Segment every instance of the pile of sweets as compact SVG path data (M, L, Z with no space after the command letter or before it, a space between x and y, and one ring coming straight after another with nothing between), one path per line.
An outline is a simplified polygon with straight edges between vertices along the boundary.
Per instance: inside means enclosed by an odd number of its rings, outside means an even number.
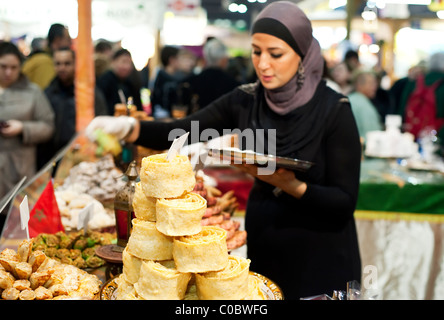
M263 282L249 271L250 260L241 257L228 254L226 239L227 231L217 226L202 226L201 222L207 208L207 201L197 193L193 193L196 181L189 158L183 155L176 155L172 160L167 160L166 153L143 157L140 174L140 181L136 186L133 202L135 217L132 221L133 227L129 240L123 252L123 273L116 279L117 287L115 298L120 300L147 299L166 299L170 300L185 299L193 300L252 299L267 299L266 295L262 289Z

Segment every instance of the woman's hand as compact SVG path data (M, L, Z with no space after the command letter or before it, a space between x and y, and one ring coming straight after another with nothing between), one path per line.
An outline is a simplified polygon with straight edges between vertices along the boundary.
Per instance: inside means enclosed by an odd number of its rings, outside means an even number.
M7 124L5 127L1 128L1 134L6 137L13 137L18 135L22 133L23 131L23 124L21 121L17 120L9 120L8 119Z
M95 141L96 137L94 131L97 129L101 129L105 132L112 135L116 136L120 140L124 140L128 142L134 142L138 138L140 130L140 125L139 121L133 118L126 116L121 116L117 117L111 116L96 116L90 123L87 127L85 131L86 135L91 141Z
M234 164L234 166L251 175L259 179L276 187L298 199L302 197L305 192L307 188L306 183L301 181L296 178L294 172L283 168L279 168L270 174L266 175L262 174L258 174L258 166L251 164Z

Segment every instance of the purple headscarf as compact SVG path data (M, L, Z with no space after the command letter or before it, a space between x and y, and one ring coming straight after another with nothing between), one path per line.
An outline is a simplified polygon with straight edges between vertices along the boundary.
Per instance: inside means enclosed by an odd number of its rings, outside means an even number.
M312 98L319 83L322 78L323 68L323 59L318 41L313 37L311 23L303 11L294 3L287 1L279 1L270 4L261 11L254 21L252 29L252 34L257 33L264 33L272 35L279 38L289 44L301 58L302 73L298 72L288 83L281 87L276 89L270 90L265 89L265 97L270 108L278 114L284 115L305 104Z

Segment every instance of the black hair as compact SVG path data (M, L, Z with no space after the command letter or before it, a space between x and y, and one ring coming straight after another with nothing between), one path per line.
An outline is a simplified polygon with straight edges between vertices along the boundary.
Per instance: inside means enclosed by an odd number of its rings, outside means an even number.
M131 53L126 49L123 48L119 49L115 52L114 53L112 57L112 60L114 60L118 58L123 55L129 55L127 56L131 57Z
M110 42L106 40L99 40L101 41L97 42L94 48L94 51L97 52L103 52L107 50L112 50L112 46L111 42Z
M48 39L48 45L51 49L51 46L55 39L59 37L62 37L66 34L64 34L66 27L63 25L59 23L54 23L56 24L52 24L48 32L47 41Z
M10 54L14 55L19 59L20 63L21 64L24 60L24 58L22 54L19 50L17 46L11 42L4 41L6 42L0 42L0 57L4 56L5 55Z
M162 65L166 67L169 63L169 61L171 57L175 57L177 56L179 52L179 48L172 46L164 46L161 52L161 61Z

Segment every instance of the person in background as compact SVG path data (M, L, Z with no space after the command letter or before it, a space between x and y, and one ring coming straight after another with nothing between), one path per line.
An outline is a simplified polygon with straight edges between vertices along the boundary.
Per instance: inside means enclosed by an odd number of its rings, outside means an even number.
M115 105L118 104L126 103L119 94L119 89L123 94L125 100L132 96L133 102L138 110L142 110L142 106L140 94L140 82L133 81L132 76L134 73L134 65L132 59L131 53L126 49L121 48L114 53L111 62L111 68L103 73L97 80L97 86L103 93L106 99L108 112L109 115L114 115Z
M0 130L0 199L6 194L25 176L30 180L36 172L36 144L49 140L54 133L54 113L47 98L38 86L30 81L21 72L22 55L16 46L9 42L2 42L0 46L0 118L2 123Z
M232 91L187 117L172 122L150 121L134 121L129 117L95 117L85 131L94 140L92 133L98 127L121 139L158 150L168 149L171 145L172 130L179 128L186 132L199 130L198 134L191 132L190 137L191 143L195 143L192 138L209 129L216 130L221 137L227 130L244 130L253 135L254 145L239 146L245 149L313 162L315 165L305 172L282 168L262 168L252 164L235 165L242 170L254 176L255 181L249 196L245 217L245 226L247 233L247 254L251 262L250 269L272 279L280 286L286 299L298 299L320 294L332 294L333 290L346 290L347 282L361 279L361 263L354 216L359 188L361 149L359 134L351 108L347 98L328 87L323 79L323 59L319 43L313 36L311 22L297 5L288 1L276 1L266 6L257 16L253 23L251 33L252 61L258 77L257 82L239 86ZM193 121L198 121L199 127L193 126Z
M438 82L439 83L435 91L436 107L436 118L443 119L444 117L444 51L434 53L430 56L428 61L426 64L426 70L424 76L425 85L430 86ZM409 96L412 94L416 87L417 83L418 73L415 79L409 80L406 84L401 96L400 107L398 110L398 114L402 115L405 122L405 109L408 103ZM442 149L441 154L444 149L444 127L443 127L437 131L437 136Z
M94 59L95 73L96 79L100 77L103 73L109 69L113 53L113 48L112 43L106 40L99 40L94 47Z
M401 108L402 93L406 85L410 81L415 81L419 75L425 74L426 70L426 64L425 60L421 60L419 63L411 67L408 71L406 76L396 80L393 84L389 90L390 95L394 105L395 113L398 113Z
M348 95L354 116L356 121L360 136L365 139L366 133L370 131L381 130L383 129L383 122L380 117L378 111L371 101L375 97L378 84L376 75L372 71L362 70L357 70L353 76L353 82L354 91Z
M390 96L389 90L383 89L382 84L383 79L386 75L386 72L382 68L374 66L373 71L376 76L377 80L377 88L376 92L374 96L371 100L372 103L375 107L379 114L381 121L385 123L385 119L388 114L395 114L395 102L391 95Z
M346 65L344 62L340 62L333 66L330 72L331 77L334 82L339 86L339 92L345 95L347 95L351 92L353 88L351 82L351 74Z
M361 68L361 65L358 52L354 50L349 50L345 53L344 58L344 62L346 65L348 69L351 74L357 70Z
M70 47L72 41L69 33L67 27L58 23L54 23L49 29L47 37L47 49L40 48L42 49L36 54L31 55L24 63L22 69L23 74L27 76L30 81L35 83L43 90L46 88L55 76L55 71L52 59L52 52L57 49L63 47Z
M205 43L203 50L203 55L205 62L205 67L199 74L190 76L183 81L182 85L187 84L188 96L196 95L198 108L197 109L203 108L224 94L232 90L241 84L237 81L226 72L227 64L228 66L229 57L227 48L219 39L214 38Z
M331 74L331 71L326 59L324 57L324 65L323 74L323 78L326 82L327 86L338 92L341 92L341 88L334 80Z
M54 64L56 72L56 76L45 90L45 94L49 100L55 115L55 133L49 141L38 145L37 150L37 167L40 169L52 159L58 151L67 145L74 136L76 132L76 113L75 90L75 52L69 48L61 48L54 51L53 56ZM108 114L106 102L102 92L96 87L94 93L94 106L95 116Z
M178 79L174 76L179 69L179 62L178 60L179 48L172 46L166 46L162 48L160 56L162 67L157 73L155 77L153 89L151 96L151 101L153 108L153 116L156 118L166 118L171 116L171 108L175 98Z

